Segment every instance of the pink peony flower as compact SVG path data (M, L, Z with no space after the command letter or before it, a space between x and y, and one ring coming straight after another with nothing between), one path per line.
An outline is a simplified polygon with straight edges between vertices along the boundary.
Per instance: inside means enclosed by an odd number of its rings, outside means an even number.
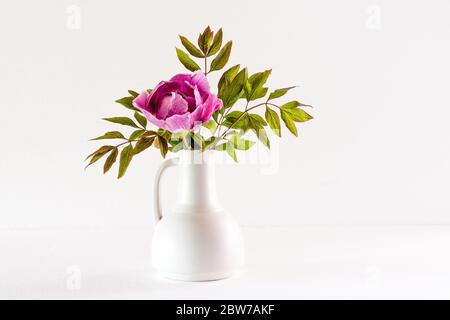
M173 133L185 130L194 130L198 128L203 124L209 121L213 113L222 107L222 101L210 92L209 84L204 74L200 72L192 74L177 74L168 81L161 81L149 94L146 90L133 100L133 106L142 111L148 120L160 128L167 130Z

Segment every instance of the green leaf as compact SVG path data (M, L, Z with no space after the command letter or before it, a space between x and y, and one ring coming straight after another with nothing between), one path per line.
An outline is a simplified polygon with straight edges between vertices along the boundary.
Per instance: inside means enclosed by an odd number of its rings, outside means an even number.
M233 128L240 129L246 132L249 128L249 118L247 114L240 111L233 111L226 115L222 125L229 128Z
M168 151L168 143L166 139L162 136L158 135L157 138L158 146L160 150L162 156L165 158Z
M187 136L185 138L186 143L191 149L198 150L202 149L204 144L204 141L201 135L197 133L191 132L189 132Z
M281 130L280 119L277 113L278 112L276 112L268 107L266 107L265 116L267 122L272 130L277 136L281 137Z
M135 111L139 111L140 110L136 109L132 104L133 99L134 101L134 97L132 96L130 97L126 97L116 100L115 102L120 104L128 109Z
M262 127L257 130L259 131L255 131L255 133L258 137L259 141L263 143L263 145L270 149L270 141L267 134L266 130Z
M297 107L301 105L301 103L297 101L290 101L290 102L283 104L280 108L284 110L297 108Z
M224 95L224 93L228 88L232 81L236 76L239 71L240 67L240 65L239 64L232 67L223 73L219 81L218 86L218 96L221 100L222 99Z
M179 37L181 41L182 44L191 55L198 58L204 58L204 54L191 42L185 37L180 35Z
M102 120L123 125L130 126L130 127L139 128L130 118L126 117L113 117L111 118L103 118Z
M261 87L257 89L256 89L252 96L252 100L256 100L262 98L267 95L268 90L269 89L265 87Z
M219 140L219 138L214 136L211 137L205 140L203 146L203 150L206 150L207 149L213 144Z
M177 152L183 149L184 148L183 141L184 138L188 132L189 131L180 131L182 132L174 133L172 134L169 139L165 139L168 141L169 145L169 151L173 152Z
M262 96L262 98L267 92L267 90L263 90L263 86L267 81L267 80L270 75L272 70L268 70L254 74L248 79L249 89L247 93L247 99L248 101L252 101L258 99L261 95L261 93L265 93Z
M178 140L180 141L170 141L170 144L169 151L175 153L180 151L184 149L184 146L182 140Z
M232 137L230 140L231 143L235 149L244 151L249 150L254 144L255 146L255 142L242 138L237 134L233 136Z
M148 130L144 130L144 134L143 132L142 136L147 136L145 137L150 136L156 136L157 134L158 133L152 130L146 131Z
M250 117L254 120L256 121L263 126L267 126L267 123L260 115L256 114L249 114L249 118Z
M235 150L232 142L228 141L229 142L222 143L215 146L215 150L218 151L226 151L229 156L236 162L238 162Z
M210 28L211 27L207 26L203 33L199 35L198 41L198 45L201 51L206 55L209 50L211 43L213 39L213 33Z
M176 50L177 56L181 63L189 70L193 72L199 70L200 68L197 63L190 58L184 51L178 48L176 48Z
M184 130L179 132L175 133L170 134L172 135L167 135L163 134L163 135L170 144L172 140L177 141L181 140L190 132L186 130Z
M116 161L118 154L118 149L116 146L116 149L115 147L107 158L104 164L103 172L104 174L108 172L112 166Z
M87 156L85 160L91 158L90 162L86 165L85 169L97 161L110 151L116 147L112 146L102 146L94 152Z
M94 140L113 139L125 139L125 138L122 133L121 133L117 131L110 131L112 132L108 132L101 136L91 139L90 139L91 141Z
M239 111L233 111L229 113L225 116L225 119L236 119L244 113L245 112Z
M261 119L267 124L260 116L256 115L249 115L251 116L247 117L248 119L249 128L254 132L260 141L261 142L268 148L270 148L270 142L268 138L267 133L264 128Z
M230 107L240 98L243 93L244 84L246 83L247 79L247 70L248 69L244 68L236 75L229 86L229 88L225 91L223 99L222 98L223 102L225 108Z
M274 91L270 93L268 101L284 96L289 90L296 88L297 87L293 86L291 87L283 88L274 90Z
M223 137L226 139L228 139L233 136L236 135L242 136L243 133L240 131L236 130L232 130L230 129L226 135Z
M204 140L202 136L198 133L193 133L192 131L192 137L195 144L194 147L194 149L199 150L203 149L204 145Z
M133 150L133 153L134 155L138 154L148 148L152 145L155 139L154 135L150 137L143 137L140 139L138 141L135 146Z
M128 90L128 93L134 98L136 98L139 94L136 92L132 90Z
M252 86L253 89L259 87L263 86L267 81L272 71L271 69L267 70L264 70L266 71L256 73L249 77L249 81Z
M222 107L222 108L216 111L212 114L212 118L217 122L219 121L219 115L222 114L222 113L224 109L224 107Z
M305 122L310 120L314 118L302 109L298 108L293 108L295 109L283 109L284 112L289 114L292 120L296 122Z
M228 61L231 52L232 46L232 41L228 41L213 60L210 67L210 72L219 70L223 68L226 64Z
M129 140L131 141L135 140L139 137L143 135L146 131L147 130L141 129L137 130L136 130L129 136Z
M174 134L173 134L170 132L166 130L162 129L158 129L156 134L161 136L165 138L168 142Z
M147 124L147 120L145 116L137 112L135 112L134 115L135 118L140 125L144 128L146 128Z
M205 124L203 126L206 128L212 133L216 130L217 126L217 124L215 120L212 119L209 121Z
M212 44L208 52L208 57L213 55L217 53L219 50L222 44L222 42L223 34L222 29L219 29L214 37Z
M228 148L227 147L228 142L224 142L226 143L222 143L215 146L215 150L218 151L224 151Z
M289 130L294 136L298 137L298 132L294 122L291 117L289 113L282 109L281 110L281 117L284 123Z
M114 146L109 146L109 145L107 146L103 146L98 149L92 153L88 155L85 159L86 160L93 156L94 155L98 153L106 153L114 148Z
M107 152L106 153L102 153L96 154L93 156L88 164L89 165L86 165L85 169L96 162L106 154Z
M133 156L133 148L131 144L128 145L122 149L122 151L120 155L120 162L119 166L118 179L119 179L124 176Z
M228 142L226 148L227 153L235 162L239 162L238 161L235 150L232 143Z

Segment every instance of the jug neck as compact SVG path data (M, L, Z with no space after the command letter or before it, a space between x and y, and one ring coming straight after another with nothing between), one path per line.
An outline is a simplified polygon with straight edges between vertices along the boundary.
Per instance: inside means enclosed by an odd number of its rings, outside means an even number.
M175 210L191 213L207 213L221 211L222 209L218 202L216 189L214 151L198 152L200 151L182 151L179 162L179 176L178 199Z

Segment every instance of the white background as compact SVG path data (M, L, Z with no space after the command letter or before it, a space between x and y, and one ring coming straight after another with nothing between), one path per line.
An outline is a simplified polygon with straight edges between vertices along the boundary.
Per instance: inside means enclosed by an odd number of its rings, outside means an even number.
M449 0L416 1L397 0L291 1L105 1L5 1L0 1L0 135L2 144L0 154L0 296L5 297L110 297L138 296L172 298L201 297L288 298L311 297L448 297L448 228L407 229L383 227L379 225L447 225L450 221L449 185L450 173L450 42ZM254 72L272 68L271 88L300 85L289 97L314 105L314 120L300 127L298 140L284 130L281 142L272 150L279 164L269 176L258 164L220 165L218 172L219 195L224 206L244 225L249 257L247 275L222 283L206 285L170 284L142 276L148 272L152 223L152 187L155 171L162 160L157 150L150 150L134 159L124 179L115 180L116 168L104 177L98 165L84 171L83 158L99 145L87 140L118 127L99 120L104 117L130 114L114 102L130 89L142 90L185 70L176 59L174 46L179 46L178 33L194 40L208 23L214 30L223 27L225 39L235 41L229 65L240 63ZM82 269L84 291L74 293L65 287L71 264ZM164 182L165 206L176 193L176 171L171 171ZM80 8L80 29L70 28L70 7ZM308 225L362 225L366 227L336 227L331 229L301 226ZM210 77L214 89L218 75Z
M277 152L280 167L272 175L263 175L258 165L222 166L218 178L220 196L227 209L245 225L359 224L441 224L450 222L449 186L450 170L450 98L448 91L450 80L449 1L219 1L2 1L0 13L0 78L1 102L0 133L2 140L0 163L0 226L82 226L151 225L152 207L152 180L161 159L156 149L134 159L125 179L116 181L115 172L102 177L100 165L83 171L83 158L99 145L86 140L118 127L99 120L103 117L129 114L113 100L126 95L126 89L142 90L185 70L176 59L174 46L179 46L178 33L194 39L207 23L215 29L223 27L225 40L232 39L234 44L230 65L240 63L254 72L272 68L273 74L269 83L272 88L296 84L300 87L288 97L316 106L311 112L316 119L300 128L300 139L295 139L286 130ZM81 9L80 30L67 27L70 15L66 11L73 4ZM173 171L165 184L165 190L174 190L177 176ZM214 88L217 78L213 76L211 81Z

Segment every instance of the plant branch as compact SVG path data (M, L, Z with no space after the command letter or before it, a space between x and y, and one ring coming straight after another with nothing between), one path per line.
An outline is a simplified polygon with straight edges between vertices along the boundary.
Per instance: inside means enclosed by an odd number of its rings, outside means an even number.
M217 141L209 146L207 149L210 149L215 147L227 134L242 118L245 114L247 114L252 110L262 106L267 105L267 102L262 103L249 108L248 109L249 102L247 102L247 104L245 108L245 110L236 120L232 125L225 130L223 134L220 134L220 130L219 132ZM219 129L222 125L222 123L223 121L222 120L220 124L219 122Z
M267 103L263 103L256 105L250 108L246 107L246 109L231 125L219 138L222 139L229 131L230 130L242 119L244 115L248 114L249 112L250 111L261 106L267 105Z
M135 142L139 140L130 140L126 139L128 140L124 142L117 145L116 144L116 148L117 148L125 144Z
M272 103L266 102L266 105L269 105L277 108L281 110L280 106L276 105Z
M222 125L222 121L226 116L227 115L228 115L233 107L232 105L231 107L224 111L224 112L221 116L221 117L219 121L218 132L218 137L220 136L220 132ZM250 101L247 101L245 108L246 111L248 107ZM215 135L215 132L214 133Z
M142 138L132 140L125 138L121 138L123 139L127 140L126 141L119 144L115 146L117 148L125 144L139 141ZM142 129L146 131L146 132L150 132L150 131L146 129Z

